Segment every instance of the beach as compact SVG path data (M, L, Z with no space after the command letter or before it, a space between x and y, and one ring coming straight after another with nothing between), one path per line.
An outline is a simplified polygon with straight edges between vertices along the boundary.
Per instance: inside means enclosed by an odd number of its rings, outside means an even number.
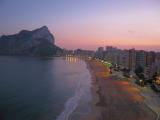
M89 104L91 108L91 112L83 119L86 120L155 120L157 116L156 112L154 112L150 107L149 108L145 102L145 99L141 94L139 89L131 84L132 83L125 79L120 79L117 75L113 74L109 74L109 72L107 68L101 63L97 61L93 60L88 60L90 61L86 61L87 65L88 68L92 77L92 85L91 89L92 95L92 99Z

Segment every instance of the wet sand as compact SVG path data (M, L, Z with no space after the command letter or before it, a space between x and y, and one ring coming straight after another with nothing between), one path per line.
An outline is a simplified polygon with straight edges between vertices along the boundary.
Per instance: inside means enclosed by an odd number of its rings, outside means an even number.
M91 113L82 120L155 120L156 118L156 113L155 113L144 103L144 99L140 94L140 90L130 85L132 84L126 80L120 80L117 76L113 76L108 74L108 69L102 64L96 61L90 60L92 61L86 61L89 70L92 76L92 89L91 87L92 93L92 99L90 103L89 103L91 107Z

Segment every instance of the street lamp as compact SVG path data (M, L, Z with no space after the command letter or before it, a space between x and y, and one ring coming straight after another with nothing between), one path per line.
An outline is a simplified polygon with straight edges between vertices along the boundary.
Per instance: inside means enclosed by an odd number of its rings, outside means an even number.
M155 81L157 84L160 84L160 77L159 75Z
M130 78L133 78L133 76L134 75L130 74Z
M144 85L143 80L139 80L141 86Z

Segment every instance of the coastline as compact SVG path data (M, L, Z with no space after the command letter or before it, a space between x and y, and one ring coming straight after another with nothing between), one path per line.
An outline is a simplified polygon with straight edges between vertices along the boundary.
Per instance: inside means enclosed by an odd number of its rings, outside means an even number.
M155 120L157 116L157 114L148 107L145 101L145 97L141 95L141 91L136 87L134 86L128 81L124 79L120 80L119 76L115 75L111 75L107 74L108 71L104 65L96 61L92 60L88 61L86 61L87 67L92 77L92 85L91 89L92 95L92 99L89 104L91 108L91 112L86 116L84 120L107 120L105 119L112 120Z
M65 103L63 111L57 116L56 120L80 120L90 112L90 107L88 103L91 99L91 89L90 91L91 83L91 76L87 68L87 65L83 59L82 62L80 62L79 66L76 67L80 70L75 74L77 75L72 76L76 82L75 83L75 88L73 96L68 99ZM73 61L75 62L71 61L71 62L75 63L77 62Z

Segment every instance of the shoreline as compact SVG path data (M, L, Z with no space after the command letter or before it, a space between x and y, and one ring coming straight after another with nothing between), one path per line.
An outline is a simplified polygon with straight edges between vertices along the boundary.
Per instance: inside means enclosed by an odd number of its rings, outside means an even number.
M107 70L105 66L97 61L91 60L90 61L86 61L87 67L92 77L92 85L91 89L92 95L92 99L89 104L91 108L91 113L86 116L84 120L107 120L105 119L112 120L155 120L157 116L158 115L149 109L147 104L146 104L144 96L141 95L141 91L130 83L129 81L123 80L119 80L119 76L115 75L111 75L107 74Z
M57 116L56 120L80 120L90 112L90 107L88 103L91 99L91 95L90 91L91 83L92 81L91 76L87 68L87 65L83 59L83 61L81 65L84 66L80 68L80 73L77 74L76 80L74 92L73 96L66 100L63 111Z

